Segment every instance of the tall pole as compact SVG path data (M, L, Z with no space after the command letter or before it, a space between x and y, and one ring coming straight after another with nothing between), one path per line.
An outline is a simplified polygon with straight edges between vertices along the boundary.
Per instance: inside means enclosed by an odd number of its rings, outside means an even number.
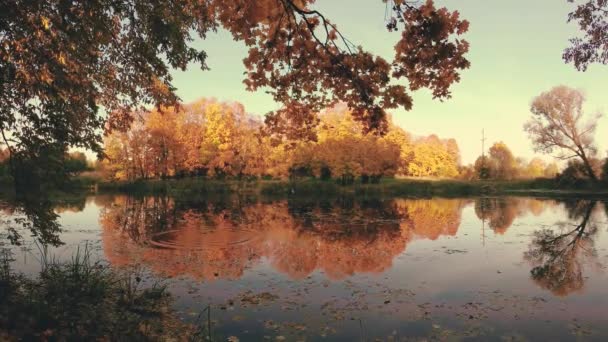
M485 129L482 129L481 147L482 149L482 169L485 169L485 139L486 141L485 134ZM483 201L482 204L482 244L485 249L485 208L483 208Z
M485 133L485 129L482 129L482 140L481 138L482 146L482 165L485 164L485 140L486 142Z

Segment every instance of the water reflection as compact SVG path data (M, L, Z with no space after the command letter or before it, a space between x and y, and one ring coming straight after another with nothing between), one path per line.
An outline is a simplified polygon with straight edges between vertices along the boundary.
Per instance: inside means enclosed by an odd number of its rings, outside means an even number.
M282 201L267 203L189 203L185 207L168 198L149 198L137 200L119 195L102 212L100 221L104 232L103 242L107 258L117 265L145 263L158 272L171 276L186 274L199 279L236 279L262 258L267 258L275 269L295 279L304 278L316 270L323 270L331 279L338 279L361 272L382 272L391 266L393 258L403 251L412 237L425 235L425 231L409 229L411 221L402 219L407 215L417 215L415 211L408 211L408 207L398 203L377 201L369 202L338 201L330 202ZM457 218L458 200L446 201L447 206L437 211L440 215L447 211ZM453 221L451 225L457 228L459 222ZM430 229L432 238L438 233ZM444 219L437 216L437 223ZM427 215L428 211L417 211Z
M473 200L459 199L405 199L356 201L351 198L321 201L287 200L268 203L238 200L202 202L180 202L164 197L153 197L138 199L126 196L107 197L100 219L103 230L103 242L106 255L115 265L145 264L165 276L187 275L199 279L237 279L264 258L268 259L274 269L294 279L302 279L317 270L322 271L331 279L340 279L359 273L380 273L390 268L395 257L403 253L414 239L435 240L442 236L455 236L461 223L462 209ZM596 203L587 201L573 201L564 203L572 220L583 217L583 222L572 234L556 235L553 229L538 230L525 257L533 266L532 277L540 286L558 294L575 287L574 280L554 279L564 275L578 276L579 283L584 282L579 264L591 261L586 256L597 228L589 227L589 214ZM539 215L548 208L555 206L556 202L531 199L501 198L474 199L475 214L480 218L487 221L496 234L505 234L516 218L525 214ZM565 238L577 232L576 238L586 242L566 243ZM557 249L571 248L569 253Z
M276 271L293 279L303 279L318 271L330 279L344 279L360 273L378 274L387 271L414 240L434 241L442 237L456 237L462 221L463 209L472 205L475 216L490 227L498 239L509 232L517 218L526 215L537 217L547 210L558 207L567 214L567 221L535 229L530 236L523 257L530 268L530 277L539 287L561 297L583 290L590 275L603 267L595 245L601 225L602 211L608 211L608 205L591 200L568 200L562 201L504 197L467 199L375 199L357 200L349 197L324 200L289 199L268 202L255 198L240 198L236 197L201 200L176 199L164 196L139 198L123 195L101 195L88 198L100 211L101 241L105 258L116 266L145 265L158 274L165 277L187 276L198 280L239 279L249 270L266 262ZM0 203L1 220L5 236L16 244L29 237L44 245L60 245L62 230L57 218L81 211L90 204L82 198L53 202L40 198Z
M480 220L487 221L491 229L498 234L505 234L517 217L530 213L537 216L543 213L545 209L554 205L554 201L548 200L529 199L524 199L508 197L499 197L495 198L480 198L475 201L475 213Z
M27 196L14 199L9 203L3 203L0 207L0 213L3 215L0 218L0 227L4 228L3 235L13 245L20 245L24 242L25 234L29 238L43 245L59 246L63 243L60 238L61 228L60 224L57 222L58 214L56 210L56 203L54 203L44 196Z
M598 230L598 225L592 218L597 202L580 200L582 201L571 201L565 202L570 218L580 222L574 225L565 222L557 224L557 229L544 229L536 231L528 250L525 254L525 258L534 266L531 271L531 277L539 286L546 289L559 296L565 296L573 292L579 291L583 288L585 280L583 269L587 266L599 268L599 263L595 246L595 240Z

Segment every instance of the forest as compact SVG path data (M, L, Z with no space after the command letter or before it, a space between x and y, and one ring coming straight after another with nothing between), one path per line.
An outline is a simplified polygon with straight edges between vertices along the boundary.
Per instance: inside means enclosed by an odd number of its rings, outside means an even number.
M337 178L344 186L358 179L363 183L376 182L382 177L406 176L411 177L473 180L478 179L524 179L556 176L560 171L556 163L546 163L541 157L528 161L515 157L503 141L495 143L490 147L487 157L480 157L474 165L461 165L458 144L454 139L441 139L435 135L417 137L389 121L386 135L362 134L362 125L354 120L347 108L338 106L320 113L314 140L279 140L254 116L247 113L243 105L238 103L219 103L213 100L202 99L176 109L172 107L159 112L140 113L128 132L115 132L104 139L106 158L96 165L105 179L122 180L195 177L224 178L290 178L313 177L321 179Z
M604 312L608 304L608 234L608 143L605 132L605 94L608 59L608 0L463 1L417 0L87 0L0 0L0 341L438 341L485 340L500 341L608 341Z
M386 2L385 20L387 32L402 31L394 46L395 56L391 62L354 44L320 11L308 10L313 1L269 0L228 6L217 0L203 6L185 0L181 6L166 4L157 6L117 4L70 8L37 2L15 8L4 4L2 9L14 18L11 25L2 28L3 52L0 66L3 88L0 115L0 179L4 184L33 189L46 188L45 183L61 183L83 171L94 169L100 181L196 177L250 179L334 178L341 184L376 182L383 177L406 177L475 180L506 180L556 177L561 185L605 179L605 152L597 151L594 135L600 114L584 113L585 91L559 85L533 98L530 107L531 119L524 127L536 152L558 158L558 163L539 158L527 160L514 156L504 141L497 141L471 165L462 165L457 141L450 137L417 136L414 130L394 125L390 110L413 108L412 90L426 89L437 101L451 98L451 88L461 80L461 73L470 68L468 41L464 39L470 24L459 12L437 7L433 1L415 4L404 1ZM184 70L190 62L206 70L206 52L189 44L196 36L203 38L220 27L248 48L243 82L249 92L264 88L280 108L266 113L249 113L245 104L234 101L221 102L205 97L191 103L182 102L172 84L171 68ZM585 38L573 38L562 59L584 72L591 63L605 64L603 15L606 4L600 0L579 4L567 19L578 24ZM73 155L87 150L98 157L83 168L82 157ZM69 46L49 57L46 52L60 46ZM96 27L94 34L85 28Z
M549 163L539 157L528 160L515 156L503 141L496 142L471 165L462 165L458 144L454 138L441 138L435 135L417 136L394 124L389 116L386 134L364 134L362 124L355 120L346 105L337 105L318 114L318 123L309 138L290 139L274 132L256 116L248 112L243 104L236 102L220 102L214 99L202 98L194 102L177 106L133 113L134 120L126 131L113 131L103 139L103 159L89 161L82 152L64 152L64 157L47 155L48 162L56 162L55 168L71 176L83 174L93 175L102 182L189 178L223 180L313 179L328 180L333 179L341 185L349 185L356 181L363 183L377 183L382 178L454 179L467 181L486 180L556 179L559 185L572 186L591 179L582 161L575 159L561 167L554 161ZM606 159L590 157L588 161L597 179L605 180L608 166ZM0 177L10 178L8 150L0 150Z

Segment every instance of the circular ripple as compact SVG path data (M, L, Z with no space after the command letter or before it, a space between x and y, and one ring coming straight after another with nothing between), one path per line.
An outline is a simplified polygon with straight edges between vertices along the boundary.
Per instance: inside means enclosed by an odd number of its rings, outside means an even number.
M164 231L157 233L151 236L149 240L149 244L154 247L159 248L181 250L194 250L215 249L250 243L258 238L259 233L253 230L245 228L201 228L195 229L189 228Z

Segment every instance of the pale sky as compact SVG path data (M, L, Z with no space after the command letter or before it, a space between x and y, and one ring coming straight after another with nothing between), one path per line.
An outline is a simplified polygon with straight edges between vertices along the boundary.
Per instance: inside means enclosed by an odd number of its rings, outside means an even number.
M530 142L522 126L530 116L529 105L533 97L560 84L581 89L587 94L587 108L591 112L608 110L608 100L605 95L608 88L608 66L594 64L585 72L578 72L572 65L563 63L562 52L568 45L568 39L577 34L576 23L567 24L567 15L573 6L565 0L437 0L438 4L460 12L462 17L470 21L470 31L465 35L471 46L468 56L472 67L463 72L461 82L453 87L453 98L443 103L432 99L426 90L413 93L414 107L411 111L399 110L392 111L395 122L411 133L418 135L438 134L442 138L455 138L460 146L463 163L472 163L480 153L481 129L485 129L489 147L494 141L504 141L516 155L529 159L534 156ZM195 43L209 54L207 62L211 70L202 72L194 65L185 72L174 71L174 82L179 96L186 102L202 97L213 97L223 100L235 100L244 104L247 111L260 116L278 107L265 92L247 92L242 82L245 69L241 61L246 55L246 49L242 43L233 41L228 33L220 32ZM352 42L363 46L370 51L391 60L399 33L387 33L384 22L385 4L380 0L317 0L315 7L331 19ZM596 135L600 151L600 156L604 157L608 148L608 117L600 121Z

